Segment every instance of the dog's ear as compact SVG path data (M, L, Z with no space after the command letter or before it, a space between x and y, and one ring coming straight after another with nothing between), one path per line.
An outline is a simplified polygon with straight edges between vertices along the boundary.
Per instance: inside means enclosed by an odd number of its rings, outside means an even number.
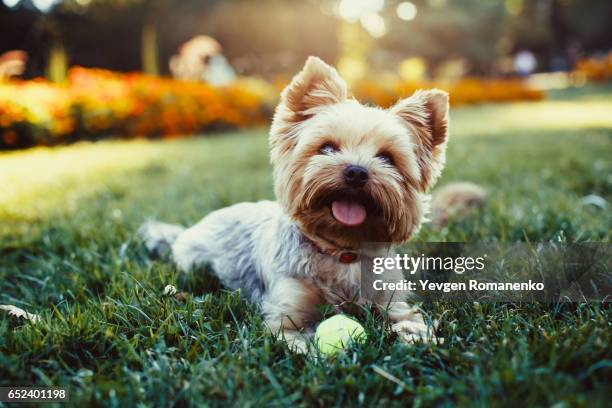
M285 105L286 109L298 116L302 116L307 117L312 115L312 111L318 107L338 103L346 99L347 95L347 85L335 69L318 58L310 56L307 60L301 72L296 75L288 86L283 91L281 95L281 104Z
M273 146L281 139L285 137L291 137L295 126L314 115L319 108L341 102L347 98L347 85L335 69L318 58L310 56L307 60L302 70L294 77L289 85L282 91L279 105L277 106L272 125L270 142Z
M389 109L393 114L397 115L408 128L415 138L417 159L421 173L420 187L424 191L433 186L439 176L445 161L446 144L448 137L449 115L449 97L446 92L436 89L423 91L419 90L409 97L400 101Z

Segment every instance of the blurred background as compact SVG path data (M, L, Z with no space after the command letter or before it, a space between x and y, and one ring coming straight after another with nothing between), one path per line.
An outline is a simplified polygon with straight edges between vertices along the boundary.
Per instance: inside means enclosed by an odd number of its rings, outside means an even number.
M449 90L453 105L544 99L549 89L575 88L612 79L612 2L605 0L411 0L263 0L259 1L127 0L0 0L0 148L8 149L114 137L177 137L210 131L263 125L269 120L279 91L310 55L317 55L336 66L351 85L356 97L365 102L387 106L418 88L435 86Z

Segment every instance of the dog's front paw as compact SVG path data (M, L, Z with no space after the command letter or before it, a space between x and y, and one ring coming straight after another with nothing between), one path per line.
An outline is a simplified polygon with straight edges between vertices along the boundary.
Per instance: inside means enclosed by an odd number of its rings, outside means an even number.
M427 325L421 315L417 315L411 320L406 320L400 321L392 325L392 329L398 336L402 342L409 344L419 341L426 343L432 343L436 342L439 343L443 342L443 339L439 338L435 335L435 329L434 325Z
M299 354L306 354L308 351L308 344L306 339L302 333L295 331L285 331L282 337L291 352Z
M287 341L287 345L290 350L294 353L299 354L307 354L308 350L308 348L307 344L304 340L298 339L293 339L295 340Z

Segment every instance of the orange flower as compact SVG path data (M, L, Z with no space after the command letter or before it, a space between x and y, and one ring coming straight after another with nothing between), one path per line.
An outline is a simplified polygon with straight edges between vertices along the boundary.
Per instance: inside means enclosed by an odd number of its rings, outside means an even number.
M126 137L174 137L197 134L216 129L237 128L261 125L269 121L278 99L279 90L287 81L281 77L272 84L255 78L240 78L230 86L216 87L200 82L181 81L135 73L124 74L101 69L74 67L69 70L68 85L54 85L43 80L21 81L0 84L0 146L18 146L35 141L42 144L54 144L67 140L118 135ZM421 88L438 87L449 91L452 105L521 100L538 100L543 97L542 93L528 89L520 80L486 80L467 78L451 84L410 83L386 77L357 83L353 88L356 97L366 103L387 106Z

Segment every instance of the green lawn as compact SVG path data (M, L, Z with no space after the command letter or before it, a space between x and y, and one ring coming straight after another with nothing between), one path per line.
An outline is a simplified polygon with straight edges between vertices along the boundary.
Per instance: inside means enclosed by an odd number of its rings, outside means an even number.
M606 406L609 402L612 373L611 339L611 308L604 304L435 304L426 306L434 317L441 318L440 335L447 340L443 345L401 345L374 316L367 319L368 341L335 358L315 359L290 353L266 331L256 310L236 292L225 291L210 274L180 275L171 264L149 260L133 232L146 217L189 224L215 209L241 201L273 197L264 129L236 134L177 141L114 141L0 154L0 304L13 304L43 317L36 325L0 314L0 384L68 387L73 405L221 405L381 405L391 404L503 406ZM453 109L448 164L440 184L455 180L473 181L487 187L490 197L485 207L471 218L439 230L427 226L416 239L424 241L609 241L612 219L610 209L580 203L590 193L612 201L612 93L604 92L561 93L549 101ZM168 283L189 294L184 302L161 294Z

